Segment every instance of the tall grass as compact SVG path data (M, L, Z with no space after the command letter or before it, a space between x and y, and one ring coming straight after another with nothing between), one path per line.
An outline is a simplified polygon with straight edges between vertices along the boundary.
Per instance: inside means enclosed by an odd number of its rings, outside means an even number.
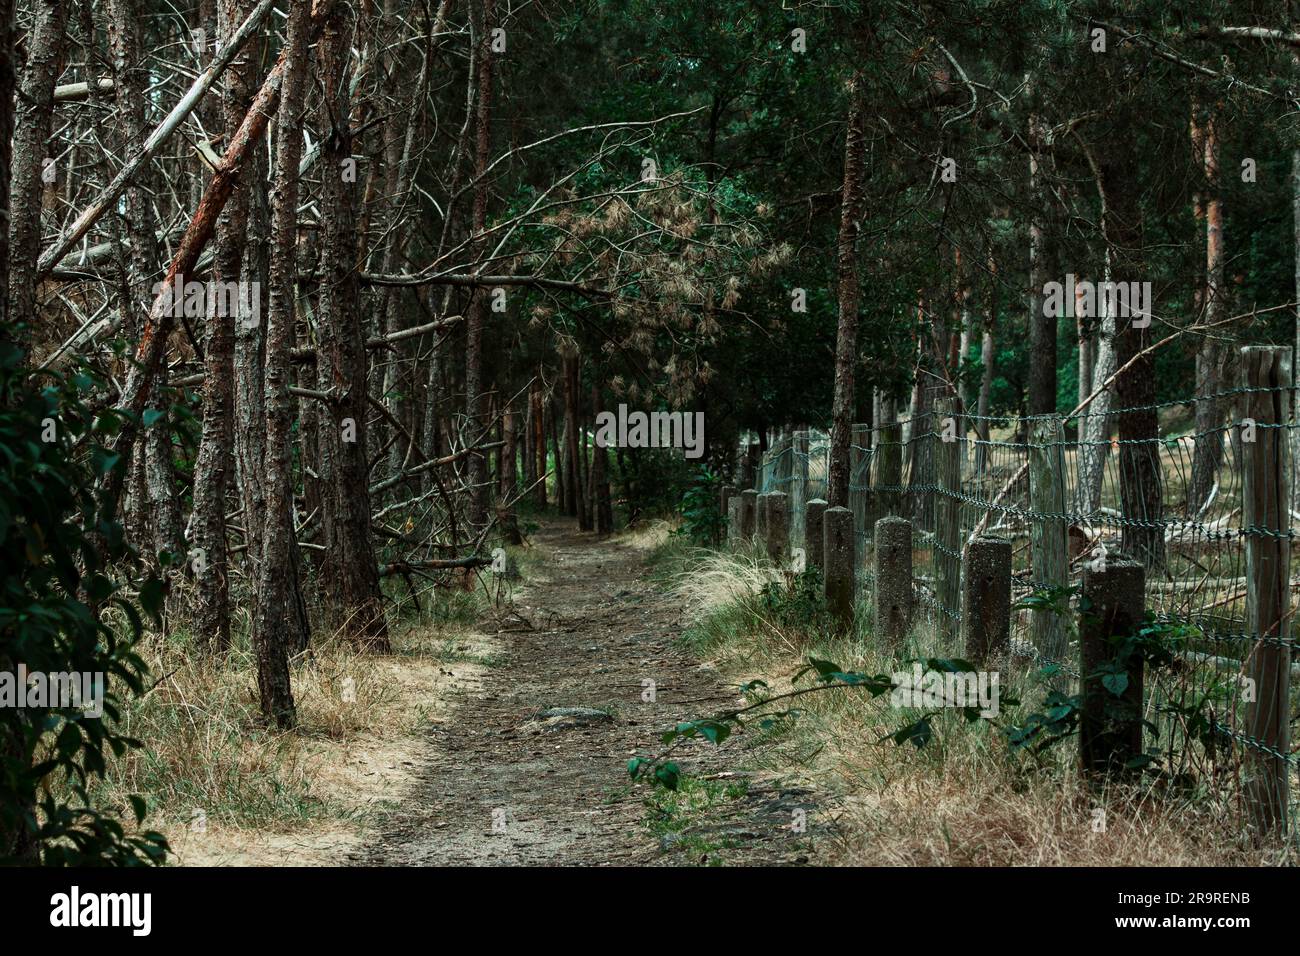
M1252 865L1294 862L1293 850L1253 845L1232 788L1165 780L1103 790L1092 789L1076 769L1077 739L1069 737L1037 758L1011 749L1001 728L1028 712L1048 689L1045 679L1026 664L1000 676L1004 696L1014 691L1023 703L1002 706L996 721L968 723L957 709L936 719L934 739L922 748L895 744L888 736L920 717L921 711L893 706L889 695L874 699L859 689L842 687L798 698L798 717L765 732L751 728L726 746L747 746L743 760L758 772L814 786L826 795L821 811L833 824L832 863L895 865ZM852 632L835 636L826 628L791 619L762 590L786 576L754 552L703 552L669 544L656 557L657 575L689 612L690 623L681 641L739 683L762 678L776 694L792 689L791 678L810 656L830 660L849 670L888 675L906 669L897 656L876 644L869 629L870 606L860 602ZM933 646L918 623L908 646Z
M360 824L377 808L374 800L358 800L345 784L348 764L356 762L358 751L381 749L415 733L443 703L438 692L456 666L456 678L495 663L489 641L473 633L473 625L491 605L491 595L477 582L471 588L420 588L416 598L389 582L395 606L390 615L393 655L380 656L364 652L338 634L317 631L308 652L292 660L291 679L298 720L293 732L278 732L268 727L260 715L254 658L245 626L235 628L231 651L216 657L181 625L146 636L137 649L148 665L152 684L144 695L125 701L121 723L123 731L144 744L113 761L91 795L94 802L129 816L128 794L144 795L150 812L144 826L176 835L201 813L206 826L244 831L288 832L305 825Z

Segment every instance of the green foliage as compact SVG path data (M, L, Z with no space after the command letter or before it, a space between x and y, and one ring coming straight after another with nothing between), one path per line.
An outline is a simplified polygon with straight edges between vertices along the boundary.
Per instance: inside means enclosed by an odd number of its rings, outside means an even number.
M721 540L726 529L726 517L720 513L720 496L721 482L720 477L706 466L699 466L693 482L682 498L681 513L682 523L675 533L686 536L693 542L701 545L716 544Z
M164 598L161 582L151 578L138 583L138 601L114 570L130 554L121 528L93 488L122 462L98 442L116 433L121 421L111 413L92 414L81 396L97 384L83 372L38 392L24 374L18 349L0 340L0 603L0 671L14 674L21 663L29 673L103 675L102 717L87 709L46 706L0 707L0 852L10 860L38 858L47 865L126 865L163 862L167 844L161 834L151 831L131 836L114 816L90 805L87 790L91 777L104 774L108 755L118 756L141 743L116 731L122 694L141 694L147 669L132 647L143 629L137 604L156 618ZM125 635L109 624L106 611L112 607L125 622ZM132 796L130 811L140 824L145 814L144 800ZM53 794L67 791L75 798L71 804ZM47 786L64 781L67 788Z
M829 614L825 599L822 573L818 567L810 566L804 571L789 577L786 581L769 583L764 586L759 596L759 605L765 615L781 625L815 631L830 625Z

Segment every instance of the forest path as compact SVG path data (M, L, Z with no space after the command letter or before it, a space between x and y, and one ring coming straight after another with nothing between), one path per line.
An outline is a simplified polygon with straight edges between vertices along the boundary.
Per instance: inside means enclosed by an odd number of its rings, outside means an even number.
M681 607L650 581L645 552L615 538L601 539L555 520L536 533L531 542L541 555L514 597L517 614L528 623L498 634L502 650L480 686L464 689L449 718L426 730L427 749L403 804L350 860L365 865L594 865L734 863L806 863L812 850L808 838L792 834L792 812L802 806L813 819L808 793L747 779L730 768L740 750L690 742L673 756L691 777L713 781L706 812L666 823L657 833L646 826L648 784L632 786L625 765L632 755L651 755L661 748L658 734L678 721L715 712L736 702L736 690L673 643L685 624ZM610 714L540 717L550 708L585 708ZM642 701L645 679L655 681L655 701ZM745 781L721 797L724 785Z

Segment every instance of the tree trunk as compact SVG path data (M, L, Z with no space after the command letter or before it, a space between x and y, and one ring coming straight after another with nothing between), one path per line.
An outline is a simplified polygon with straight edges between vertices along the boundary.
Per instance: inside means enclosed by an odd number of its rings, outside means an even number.
M517 457L516 424L516 413L508 407L502 416L502 427L503 445L500 451L500 493L499 520L503 536L507 543L514 545L522 545L514 501L518 493L516 466Z
M990 272L989 297L981 341L981 378L977 404L976 432L978 439L975 457L975 474L982 476L986 470L988 459L988 443L990 439L990 423L988 419L994 373L995 349L994 333L997 316L997 289L996 280L997 272L995 260L990 255L988 264Z
M476 134L472 223L472 258L480 262L486 248L482 236L486 228L488 193L487 168L490 161L490 125L492 94L492 52L490 48L490 32L494 23L494 0L470 0L470 11L475 50L471 71L475 74L476 94L475 124ZM483 379L483 334L487 316L486 288L474 288L468 312L465 373L467 417L471 434L478 435L487 427L483 407L485 389ZM486 461L484 455L473 455L469 461L469 479L471 486L470 523L479 529L486 524L488 493Z
M613 529L613 521L611 495L608 479L608 450L593 441L593 458L591 471L593 492L593 506L595 530L602 535L611 533ZM593 384L591 396L593 418L598 419L603 410L603 406L600 388Z
M565 495L566 513L571 516L579 516L582 496L579 462L577 395L577 372L578 360L576 356L570 357L566 356L563 360L564 388L565 440L566 469L565 484Z
M555 494L557 511L564 516L571 513L569 509L568 486L565 478L568 465L567 444L562 439L559 421L560 417L557 413L555 396L553 394L547 404L547 416L554 461ZM563 362L562 364L561 378L565 375Z
M1045 134L1039 116L1035 113L1030 115L1028 137L1030 146L1029 165L1029 336L1028 411L1031 416L1056 413L1057 368L1056 363L1056 340L1059 317L1043 315L1043 290L1046 272L1046 251L1045 220L1047 209L1041 164L1041 151Z
M36 267L40 252L42 196L44 189L45 160L49 159L54 87L61 69L64 48L67 4L61 0L36 0L34 25L27 37L26 64L15 101L10 174L8 257L0 266L8 269L9 312L11 321L26 325L16 339L25 352L29 349L31 335L39 321L36 305Z
M266 501L263 467L265 456L265 327L264 300L257 315L241 316L233 330L233 380L232 443L235 475L242 512L243 541L242 566L247 579L255 584L261 557ZM237 276L252 287L265 291L269 282L269 214L266 190L259 185L267 180L267 163L264 151L256 150L248 158L247 188L235 190L217 224L214 270L227 279ZM261 60L265 41L259 38L232 64L221 100L228 138L235 136L257 93L257 65ZM256 0L222 0L218 12L223 37L245 18ZM250 589L251 613L256 613L256 587Z
M235 329L253 323L255 316L242 312L236 315L208 317L204 347L205 371L202 434L194 473L192 543L202 551L207 570L194 573L197 594L194 627L215 651L225 651L230 645L229 555L226 521L227 492L233 468L234 362ZM214 279L219 282L248 281L243 272L244 235L248 227L248 189L240 189L232 196L217 225L213 267ZM251 57L244 56L231 67L223 96L223 115L227 137L234 137L251 100ZM218 7L218 36L225 43L252 7L246 0L222 0ZM251 524L247 510L243 518L246 529Z
M1188 516L1196 515L1209 498L1223 460L1223 419L1226 401L1218 396L1224 381L1226 350L1220 337L1224 329L1216 327L1226 313L1225 262L1223 246L1223 212L1219 181L1218 140L1215 115L1211 111L1202 127L1194 113L1192 125L1192 141L1202 155L1207 194L1204 206L1206 264L1204 290L1204 322L1208 329L1201 337L1196 357L1195 387L1196 401L1193 459L1186 504Z
M349 50L348 8L339 3L329 15L319 48L319 73L325 89L318 118L319 128L326 132L322 153L321 222L321 286L318 331L318 376L321 390L336 396L330 407L334 417L320 429L324 452L331 462L322 513L326 549L321 570L335 626L356 642L384 653L390 649L381 588L372 540L366 433L368 390L365 339L355 264L355 184L344 179L342 167L353 151L348 118L351 112L347 66Z
M860 284L857 261L857 246L865 161L864 117L866 110L866 80L860 67L851 77L841 198L841 215L836 249L838 282L838 317L827 499L829 506L847 507L849 498L851 425L855 400L856 341L860 300ZM857 28L860 34L865 25L861 23Z
M1134 362L1116 381L1116 399L1121 409L1118 416L1121 508L1125 519L1120 537L1123 552L1153 570L1164 566L1162 475L1159 460L1158 421L1154 407L1156 379L1152 354L1136 357L1151 344L1150 327L1136 328L1133 316L1116 318L1116 367ZM1143 226L1138 187L1140 181L1132 138L1126 134L1137 126L1136 118L1129 116L1129 124L1112 123L1113 137L1100 148L1103 186L1109 208L1106 235L1116 257L1114 267L1118 282L1140 281L1145 274Z
M13 42L15 15L12 0L0 0L0 223L10 223L11 170L15 73ZM0 855L22 865L39 865L39 847L32 828L23 824L24 813L35 817L35 795L32 787L0 819ZM23 342L21 332L16 335L12 323L20 321L20 315L13 311L9 294L10 231L0 226L0 343ZM7 720L0 723L0 755L6 762L7 772L16 778L30 770L27 746L18 723ZM15 664L9 660L0 660L0 667L7 671Z
M272 180L270 280L266 344L266 478L267 506L261 562L257 578L257 605L252 634L258 669L258 682L263 715L280 728L291 728L296 720L288 664L288 647L294 614L291 595L294 530L292 518L293 491L290 454L291 398L288 391L290 351L293 338L298 172L302 138L300 117L308 76L308 5L290 4L285 31L285 67L279 108L276 116L275 155Z

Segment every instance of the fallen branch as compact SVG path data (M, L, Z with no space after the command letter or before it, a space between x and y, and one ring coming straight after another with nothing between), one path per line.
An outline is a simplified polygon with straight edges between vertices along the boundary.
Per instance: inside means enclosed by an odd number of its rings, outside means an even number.
M126 413L111 450L123 461L128 459L153 381L163 357L173 320L173 287L177 279L191 271L215 230L217 221L236 185L243 161L263 136L278 103L287 61L283 51L255 97L238 129L233 136L181 240L142 328L133 365L124 386L119 407ZM105 488L105 506L110 513L115 511L123 489L126 469L119 467L110 471ZM322 27L327 4L318 3L312 10L312 41ZM247 28L260 22L251 15L225 49L229 52L239 45L234 40ZM264 0L254 12L269 10L271 0Z
M492 565L492 558L476 555L458 558L448 559L428 559L417 561L397 561L379 566L379 577L385 577L400 574L404 575L410 571L419 569L426 570L468 569Z
M39 259L36 272L37 282L46 277L102 216L116 205L118 199L138 170L153 158L235 58L244 44L258 29L272 8L272 0L262 0L218 52L209 66L194 82L184 96L152 132L139 152L129 160L95 200L82 212L69 228Z

